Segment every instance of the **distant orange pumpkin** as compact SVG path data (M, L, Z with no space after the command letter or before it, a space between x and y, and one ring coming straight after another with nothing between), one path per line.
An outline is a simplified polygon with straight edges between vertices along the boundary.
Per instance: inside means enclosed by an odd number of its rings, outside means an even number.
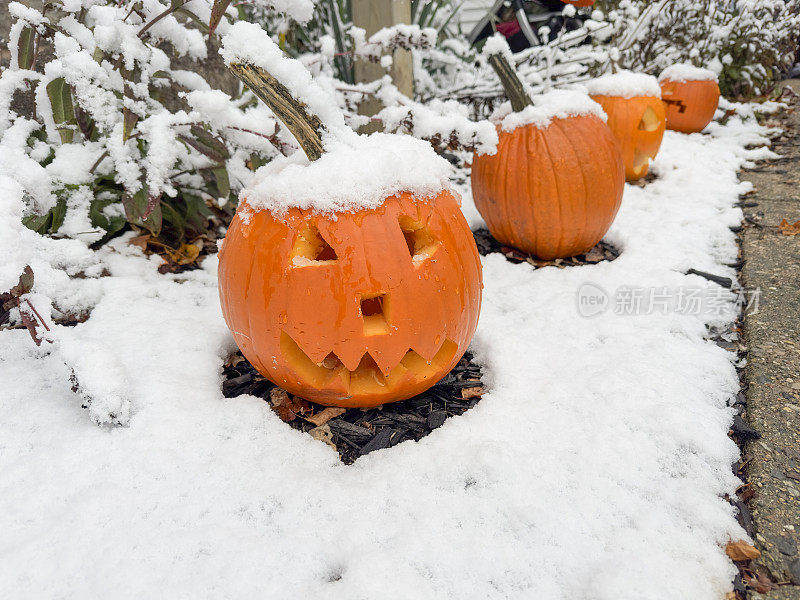
M618 96L592 95L592 99L602 106L608 117L608 125L615 137L620 143L627 181L635 181L645 176L648 172L650 159L655 158L661 146L666 125L666 118L664 105L661 100L653 96L637 96L629 98Z
M720 95L718 83L712 80L674 81L665 78L660 84L662 92L662 99L666 108L666 125L668 129L685 133L694 133L702 131L712 120L718 106Z
M292 393L323 404L347 407L367 407L408 398L427 389L450 371L466 350L476 328L481 300L481 265L474 239L453 194L444 190L434 200L420 199L406 192L386 199L378 209L322 215L295 207L279 218L268 211L254 212L243 200L227 233L220 253L219 286L223 315L242 353L260 373Z
M599 242L610 226L620 206L624 187L624 167L618 144L609 128L598 116L586 114L562 118L554 118L547 127L541 128L531 124L508 131L499 130L499 143L495 155L474 155L471 178L474 202L492 234L499 242L518 248L545 260L568 257L587 252Z

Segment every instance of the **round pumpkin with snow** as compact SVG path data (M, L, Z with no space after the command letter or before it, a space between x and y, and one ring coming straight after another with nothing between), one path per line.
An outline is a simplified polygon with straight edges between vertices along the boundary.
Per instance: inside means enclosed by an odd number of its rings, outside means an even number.
M587 85L592 99L601 105L608 118L607 123L620 145L625 169L626 181L636 181L648 173L650 161L656 157L661 145L666 126L666 118L664 106L660 99L660 89L656 78L648 75L625 72L599 77Z
M605 116L600 107L586 96L572 92L552 92L534 99L535 104L505 117L498 126L499 142L496 154L477 154L473 157L471 180L475 204L496 240L546 260L584 254L600 241L610 226L620 206L625 180L623 163L618 144L604 121Z
M460 210L456 196L443 189L431 199L403 191L385 199L376 207L321 213L309 208L290 208L283 214L255 209L246 192L220 251L219 281L223 315L245 357L270 380L294 394L324 404L346 407L366 407L409 398L433 385L452 369L466 350L477 325L482 289L481 266L474 238Z
M222 56L233 72L265 103L295 137L305 153L273 160L258 171L250 188L245 191L220 251L218 277L223 316L243 354L261 374L294 394L324 404L346 407L369 407L418 395L448 373L466 350L477 325L482 293L481 266L474 238L460 210L458 198L447 189L449 163L435 154L428 143L405 136L381 134L360 137L348 128L335 102L319 87L302 64L286 56L259 26L239 21L224 38Z
M685 64L678 64L665 69L659 77L662 99L666 108L666 124L668 129L685 133L701 132L712 120L719 104L720 92L715 72L705 69L701 69Z

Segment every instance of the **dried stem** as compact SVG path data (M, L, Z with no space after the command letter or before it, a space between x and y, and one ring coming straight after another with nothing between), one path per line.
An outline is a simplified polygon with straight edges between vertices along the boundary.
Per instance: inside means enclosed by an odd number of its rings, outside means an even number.
M308 112L305 105L292 95L288 88L262 68L249 64L234 63L230 65L231 71L240 79L263 101L294 136L305 153L311 161L319 159L323 153L322 134L326 130L318 117Z
M513 67L503 55L498 53L489 56L488 61L499 77L502 86L507 96L510 101L514 112L518 112L522 110L527 106L532 105L532 102L520 79Z

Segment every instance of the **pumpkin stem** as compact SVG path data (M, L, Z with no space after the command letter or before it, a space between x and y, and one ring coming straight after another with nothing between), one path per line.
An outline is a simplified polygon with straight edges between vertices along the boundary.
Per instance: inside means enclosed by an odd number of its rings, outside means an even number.
M503 54L499 53L493 53L487 57L489 64L493 67L499 78L502 86L510 102L514 112L522 111L527 106L532 105L532 101L524 87L515 70Z
M320 119L315 115L309 113L305 105L293 96L286 86L279 81L263 68L250 64L232 63L229 67L233 73L265 103L293 135L311 162L318 159L323 155L322 133L326 130Z

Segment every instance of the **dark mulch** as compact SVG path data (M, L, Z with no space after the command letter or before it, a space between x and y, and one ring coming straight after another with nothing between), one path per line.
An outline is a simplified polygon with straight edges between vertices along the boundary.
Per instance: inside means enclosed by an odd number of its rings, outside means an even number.
M424 393L404 401L386 404L372 409L347 409L322 423L327 418L339 411L292 396L259 374L241 354L237 353L229 358L224 369L222 389L225 397L234 397L243 394L250 394L264 399L287 424L296 429L305 432L335 448L344 464L352 464L359 457L374 451L394 446L405 440L419 440L441 426L447 418L463 414L478 403L484 390L481 385L481 370L468 351L452 371L439 382Z
M545 260L540 260L528 254L516 249L502 244L490 235L487 229L479 229L473 233L479 253L484 256L494 252L501 253L510 261L516 263L527 262L537 268L549 266L555 266L561 268L591 264L607 261L614 261L619 255L619 251L609 244L602 241L585 254L565 259Z

